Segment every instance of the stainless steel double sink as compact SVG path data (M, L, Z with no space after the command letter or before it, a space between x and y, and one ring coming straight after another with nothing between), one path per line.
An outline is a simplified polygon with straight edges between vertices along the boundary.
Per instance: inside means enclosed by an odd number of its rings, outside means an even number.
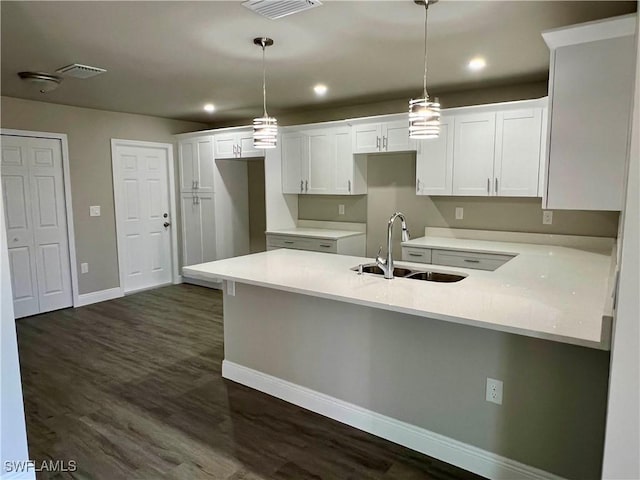
M394 277L411 279L436 282L449 283L457 282L463 280L467 276L458 274L438 272L413 268L399 266L394 268L393 273ZM356 272L365 274L384 275L384 273L380 267L374 263L355 266L351 270Z

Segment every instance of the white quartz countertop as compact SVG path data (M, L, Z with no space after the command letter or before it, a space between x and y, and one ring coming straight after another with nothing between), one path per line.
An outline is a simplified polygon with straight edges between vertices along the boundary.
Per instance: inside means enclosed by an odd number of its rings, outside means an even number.
M593 251L568 247L445 238L422 238L403 243L424 248L465 249L470 251L516 255L494 272L396 261L396 265L409 265L418 269L466 274L467 278L455 283L439 283L400 278L389 280L374 274L358 274L350 269L362 263L371 263L372 259L313 252L283 249L217 261L183 268L189 276L204 279L223 279L436 319L609 351L611 331L610 292L611 251Z
M364 232L332 229L302 227L295 227L295 228L276 230L269 230L265 233L271 235L294 236L299 236L311 238L330 240L336 240L353 236L364 235Z

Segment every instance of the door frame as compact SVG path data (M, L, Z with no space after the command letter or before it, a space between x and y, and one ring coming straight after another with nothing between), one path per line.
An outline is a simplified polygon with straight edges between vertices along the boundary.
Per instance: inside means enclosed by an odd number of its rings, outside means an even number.
M173 284L181 283L181 277L179 273L177 233L178 223L176 201L175 176L175 169L173 152L175 144L111 138L111 145L112 171L112 181L114 197L116 232L118 264L119 273L120 291L124 295L124 276L125 269L123 252L124 248L121 242L119 233L122 229L120 224L123 212L121 204L122 200L119 188L117 188L117 182L119 178L120 171L116 155L116 150L118 146L123 146L149 148L155 148L165 150L167 155L167 173L169 200L169 211L171 222L173 227L170 234L172 280Z
M73 307L80 306L77 265L73 213L73 209L71 188L69 155L67 134L61 133L44 132L1 128L0 135L53 139L61 141L62 167L66 218L70 269L71 277L72 299Z

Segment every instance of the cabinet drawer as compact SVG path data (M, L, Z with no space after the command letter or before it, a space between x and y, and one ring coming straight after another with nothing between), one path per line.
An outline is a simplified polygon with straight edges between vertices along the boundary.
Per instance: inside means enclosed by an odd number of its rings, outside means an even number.
M267 243L268 247L279 248L285 248L305 250L310 250L312 246L310 239L292 236L277 236L267 235Z
M309 250L324 252L331 253L337 253L337 241L331 240L309 239L310 246Z
M508 255L490 254L483 253L465 252L442 250L433 250L432 255L432 264L437 265L459 267L476 269L493 271L514 257Z
M432 253L431 249L426 248L422 248L402 247L402 260L423 263L432 263Z

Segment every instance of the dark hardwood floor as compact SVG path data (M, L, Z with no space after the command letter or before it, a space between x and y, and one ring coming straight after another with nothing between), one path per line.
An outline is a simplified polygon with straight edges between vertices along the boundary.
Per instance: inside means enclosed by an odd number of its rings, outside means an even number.
M75 309L68 309L19 320L17 325L30 455L37 463L46 460L76 460L79 469L73 473L39 473L38 478L121 479L437 479L478 479L469 473L222 378L221 369L223 351L222 298L219 291L188 285L178 285L140 293L120 299Z

